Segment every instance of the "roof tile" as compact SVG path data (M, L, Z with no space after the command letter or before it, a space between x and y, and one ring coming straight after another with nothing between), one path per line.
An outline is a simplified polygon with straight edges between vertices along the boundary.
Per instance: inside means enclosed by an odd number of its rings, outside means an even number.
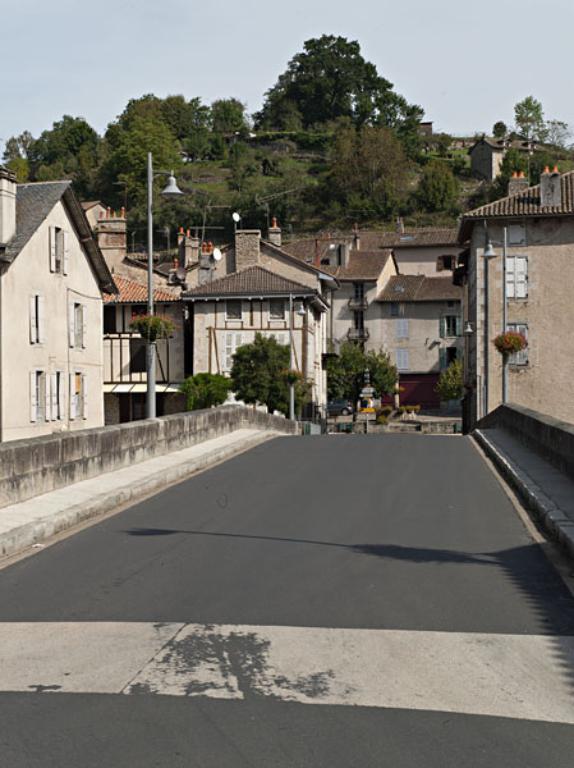
M202 285L188 291L183 296L188 297L250 296L255 295L285 295L291 293L299 295L313 295L317 292L314 289L285 278L259 266L253 266L218 279L206 285Z

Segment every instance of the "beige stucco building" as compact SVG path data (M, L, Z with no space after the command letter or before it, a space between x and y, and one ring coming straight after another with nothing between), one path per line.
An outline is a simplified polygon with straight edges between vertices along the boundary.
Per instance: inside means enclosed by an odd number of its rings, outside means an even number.
M507 329L516 331L527 337L528 349L509 358L507 369L507 400L574 424L574 402L572 398L572 382L574 378L574 305L572 301L572 286L574 282L574 171L561 175L557 172L543 174L540 185L532 187L514 185L510 196L470 212L463 217L459 232L460 242L468 246L457 280L465 285L465 317L472 325L473 333L468 338L466 357L467 381L466 416L469 429L479 419L497 407L503 400L503 380L502 359L492 340L503 331L504 284L506 284ZM503 280L503 255L506 238L506 281ZM487 260L484 255L489 242L494 255Z
M103 395L102 292L111 294L116 290L110 273L90 230L88 223L68 181L17 185L11 172L0 169L0 437L3 441L34 437L64 430L74 430L104 425Z

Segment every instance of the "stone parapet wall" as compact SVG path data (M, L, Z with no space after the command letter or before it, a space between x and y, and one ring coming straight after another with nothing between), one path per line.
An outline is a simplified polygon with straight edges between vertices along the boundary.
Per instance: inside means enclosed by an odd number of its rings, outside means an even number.
M508 404L497 408L476 424L478 429L500 428L506 430L534 451L549 461L560 470L569 476L574 477L574 425L514 404Z
M115 426L110 426L10 442L0 445L0 507L26 500L65 486L209 440L243 428L270 430L292 435L301 433L297 423L245 407L232 405L207 410L174 414L153 420L137 421Z

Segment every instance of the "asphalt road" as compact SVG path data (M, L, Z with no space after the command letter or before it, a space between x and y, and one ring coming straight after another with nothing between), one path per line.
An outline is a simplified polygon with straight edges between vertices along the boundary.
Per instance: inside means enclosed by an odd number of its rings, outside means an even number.
M574 750L574 601L561 580L527 532L494 476L467 438L400 435L278 439L200 475L0 572L0 641L5 649L0 679L0 766L8 768L180 768L276 767L388 768L571 768ZM128 676L142 633L154 649L135 677ZM150 628L171 638L154 643Z

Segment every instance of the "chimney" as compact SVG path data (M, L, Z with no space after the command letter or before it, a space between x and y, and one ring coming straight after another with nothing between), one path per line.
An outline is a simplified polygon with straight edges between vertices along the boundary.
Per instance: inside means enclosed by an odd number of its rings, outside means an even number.
M403 235L405 231L404 224L402 217L398 217L396 221L396 233L400 235Z
M508 190L508 196L514 196L529 188L529 182L525 175L523 171L518 172L514 171L509 181Z
M360 234L358 224L355 223L353 230L353 246L354 250L360 250L361 245Z
M198 237L192 236L190 230L184 231L183 227L180 227L178 234L178 250L180 263L183 268L187 268L198 263L199 261L199 257L200 241Z
M198 279L199 285L203 285L211 281L212 275L213 259L212 261L213 245L211 242L203 242L201 246L201 251L199 254L199 275Z
M541 207L555 207L560 208L562 204L561 177L557 166L551 171L547 165L540 177L540 203Z
M16 176L6 168L0 167L0 245L6 245L16 235Z
M282 231L277 222L277 218L273 217L271 226L268 231L268 241L275 246L280 248L282 244Z
M260 230L237 230L235 234L235 271L239 271L252 266L259 264L260 260L260 250L261 234Z
M345 268L347 268L349 264L350 254L351 249L349 242L345 242L338 245L339 251L339 265Z
M98 244L106 262L111 272L115 272L119 266L124 260L127 254L127 221L124 207L117 213L109 208L107 208L106 215L97 220L94 230Z

